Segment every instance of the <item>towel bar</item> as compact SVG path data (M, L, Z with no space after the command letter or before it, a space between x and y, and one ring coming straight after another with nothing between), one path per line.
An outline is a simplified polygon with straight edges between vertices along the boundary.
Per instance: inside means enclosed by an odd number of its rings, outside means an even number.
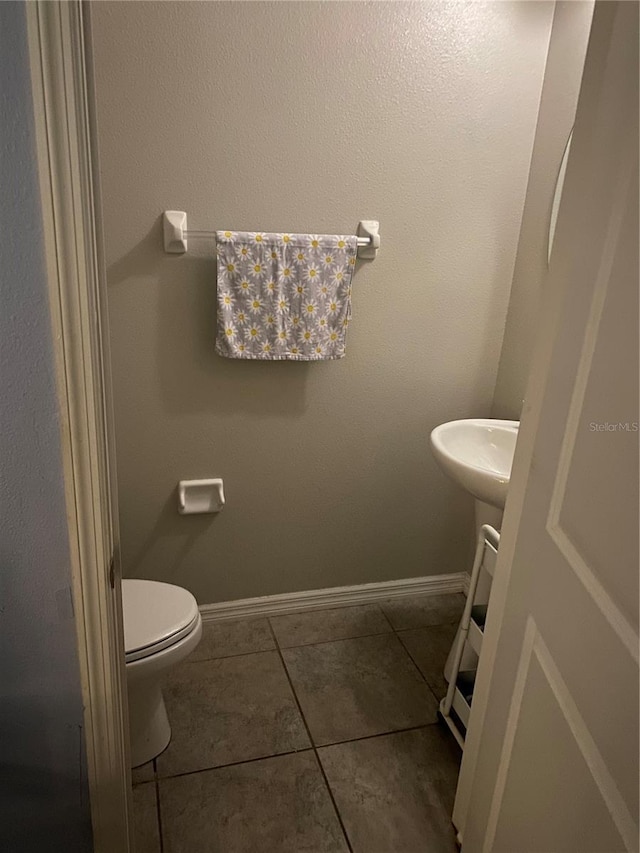
M187 252L187 238L198 238L215 237L215 231L199 230L191 230L187 228L187 212L170 210L163 213L163 235L165 252L175 254L182 254ZM357 238L358 257L368 259L375 258L380 247L379 222L372 220L364 220L359 222Z

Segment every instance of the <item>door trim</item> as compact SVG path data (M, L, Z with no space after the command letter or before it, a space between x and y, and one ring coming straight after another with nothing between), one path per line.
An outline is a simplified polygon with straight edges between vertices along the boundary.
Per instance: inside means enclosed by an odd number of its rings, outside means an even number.
M60 423L71 562L72 590L84 711L85 742L95 853L130 850L130 782L126 693L119 583L112 589L109 570L114 559L118 576L117 525L112 509L115 492L109 446L108 364L105 355L103 270L95 193L97 189L91 141L90 80L87 73L84 7L78 0L55 2L37 1L26 6L37 152Z

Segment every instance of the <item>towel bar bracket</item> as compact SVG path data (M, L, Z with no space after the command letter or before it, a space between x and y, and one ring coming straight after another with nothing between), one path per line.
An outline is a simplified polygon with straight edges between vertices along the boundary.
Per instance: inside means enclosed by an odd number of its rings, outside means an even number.
M188 248L187 239L187 212L170 210L171 211L164 211L163 218L163 233L164 249L166 253L181 254L186 253Z
M380 246L379 222L372 220L364 220L359 222L357 233L358 238L358 245L357 254L359 258L366 259L375 259ZM366 242L361 241L364 237Z
M187 230L187 214L183 211L168 210L163 212L163 240L165 253L182 254L187 253L188 245L188 237L215 237L215 231ZM370 259L375 258L380 247L379 222L372 220L364 220L359 223L357 233L358 248L357 253L359 258Z

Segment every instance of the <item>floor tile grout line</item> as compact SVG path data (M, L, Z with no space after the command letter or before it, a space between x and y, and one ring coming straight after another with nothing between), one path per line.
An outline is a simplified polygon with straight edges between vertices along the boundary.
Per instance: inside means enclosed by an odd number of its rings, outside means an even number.
M347 641L347 640L367 638L377 636L387 636L394 633L393 629L386 631L378 631L374 633L359 634L346 637L337 637L329 640L311 641L313 642L300 643L293 645L277 646L283 651L287 651L291 649L302 648L306 648L310 646L323 645L330 643Z
M391 622L391 621L383 609L382 602L377 603L377 609L389 627L391 631L395 631L395 629Z
M419 625L415 625L408 627L393 628L394 633L406 633L410 631L419 631L431 628L441 628L448 625L459 625L462 612L459 619L442 622L431 623Z
M392 628L387 631L378 631L373 633L359 634L354 636L334 638L330 640L315 641L297 644L289 646L281 646L278 641L270 622L271 617L265 617L269 623L269 627L273 634L276 643L275 647L264 649L256 649L251 651L211 657L205 658L192 659L187 658L183 663L193 664L205 663L216 660L223 660L276 651L280 649L285 651L290 649L307 647L314 645L321 645L333 642L340 642L344 640L357 639L375 636L383 636L395 633L395 629Z
M322 645L356 639L362 639L377 636L387 636L391 634L399 635L401 633L412 630L421 630L425 628L434 628L452 624L458 624L458 621L452 622L447 622L425 625L412 628L401 628L397 629L392 626L390 631L378 631L373 633L359 634L354 636L333 638L334 639L302 643L289 646L282 646L278 641L270 621L271 617L265 617L268 622L276 644L274 648L260 649L215 657L203 658L192 660L188 658L183 662L186 664L197 664L248 656L256 654L262 654L279 650L286 651L297 648L304 648L316 645Z
M156 808L158 827L160 853L163 853L164 849L164 842L162 822L160 802L159 779L156 777L154 781L156 798Z
M396 632L396 636L402 647L415 667L439 706L440 701L428 681L417 662L414 658L411 652L404 644L401 639Z
M318 767L322 777L340 827L342 831L349 852L353 853L353 849L341 815L336 802L334 795L319 757L316 747L295 689L285 662L273 627L269 618L268 623L276 644L279 656L297 707L307 734Z
M314 745L310 737L310 746L306 746L300 749L270 754L223 764L186 771L165 776L158 776L157 780L158 784L174 779L225 769L245 764L249 764L274 758L280 758L307 752L316 751L335 746L341 746L366 740L370 740L423 729L438 725L437 721L404 728L391 730L338 741L332 741L325 744Z
M437 704L438 713L440 713L440 704L444 696L439 697L436 693L434 687L430 683L415 660L411 652L405 647L407 653L418 670L428 688ZM445 695L446 697L446 690Z
M156 810L158 827L159 841L159 853L163 853L164 849L164 843L162 827L162 822L160 802L159 779L157 769L157 756L152 759L153 775L153 781L155 786L156 802Z
M410 650L404 644L399 634L411 630L423 630L424 628L435 627L441 627L444 625L460 625L459 621L454 622L440 623L436 625L421 626L423 628L415 629L394 629L394 633L414 664L434 698L438 707L438 713L440 713L440 703L443 697L438 698L434 689L425 676ZM453 643L455 643L455 634Z
M455 619L455 620L417 625L401 627L397 628L392 626L393 633L402 633L412 631L417 631L432 628L443 627L449 625L459 625L461 619Z
M386 637L394 634L401 641L398 634L402 631L413 629L393 629L390 631L380 632L372 634L359 635L348 637L341 637L328 640L324 640L317 642L305 643L293 646L283 646L277 645L277 649L284 652L299 648L308 648L312 646L320 646L329 644L346 642L351 640L364 639L374 637ZM436 625L422 626L425 627L441 627L450 624L458 624L458 622L452 623L440 623ZM404 649L404 644L402 644Z
M312 750L312 746L306 746L302 748L289 750L283 752L273 753L258 756L254 758L247 758L222 764L185 771L158 777L158 782L163 783L170 780L195 775L199 773L205 773L257 762L299 754L303 752L308 752Z
M319 750L330 747L347 745L347 744L360 742L366 740L371 740L419 730L439 725L437 720L430 723L424 723L414 726L362 736L342 741L335 741L324 744L320 744L315 748Z
M327 645L333 643L359 639L364 639L379 636L388 636L392 634L396 636L401 644L403 649L408 655L437 701L440 701L435 693L433 688L424 675L419 667L410 651L406 648L399 635L401 632L415 629L393 629L392 631L347 637L324 641L281 647L278 645L274 648L241 653L233 655L227 655L223 657L201 659L194 661L185 661L185 663L194 664L203 664L215 661L219 661L232 659L271 652L277 652L282 659L282 653L300 648L308 648L314 646ZM442 623L442 625L431 625L423 627L441 627L445 624L458 624L456 623Z
M433 697L437 704L438 710L440 701L437 697L433 689L429 683L426 677L408 649L404 644L398 635L398 631L394 630L394 634L404 652L406 653L409 659L417 671L419 675Z
M266 649L257 649L250 651L215 657L205 658L200 658L195 660L191 660L188 658L182 663L186 664L194 664L207 663L213 661L219 661L238 658L256 654L261 654L276 651L278 647L274 647Z
M312 645L319 645L328 642L335 642L347 639L356 639L360 637L376 636L391 633L395 631L390 621L382 609L380 603L376 602L371 602L371 606L375 607L378 612L387 625L389 630L381 631L377 631L373 633L360 634L352 637L340 637L329 640L296 644L289 646L283 646L278 639L272 620L284 616L303 616L309 613L323 613L338 610L347 610L369 605L350 605L339 607L331 607L321 608L289 614L280 614L265 617L268 622L277 647L284 650L287 649L304 647Z
M224 660L275 651L281 649L285 651L296 648L302 648L315 645L321 645L333 642L340 642L345 640L356 639L375 636L385 636L396 632L392 627L390 630L345 637L340 637L329 640L314 641L292 645L281 646L276 637L276 647L265 649L257 649L252 651L236 653L217 657L201 658L193 660L188 659L184 662L190 664L206 663L215 660ZM271 631L270 617L267 617Z
M318 768L323 779L330 799L334 809L338 822L343 834L348 850L353 853L353 848L336 801L324 768L321 761L317 750L314 745L313 752Z

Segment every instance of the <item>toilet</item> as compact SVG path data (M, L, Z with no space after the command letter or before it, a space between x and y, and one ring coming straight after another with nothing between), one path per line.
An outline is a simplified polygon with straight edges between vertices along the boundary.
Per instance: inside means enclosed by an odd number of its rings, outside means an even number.
M131 758L132 768L141 765L153 759L168 746L171 736L171 731L160 684L171 668L183 660L198 646L202 633L201 617L194 596L183 588L170 584L146 580L124 579L122 585L126 673L127 677Z

